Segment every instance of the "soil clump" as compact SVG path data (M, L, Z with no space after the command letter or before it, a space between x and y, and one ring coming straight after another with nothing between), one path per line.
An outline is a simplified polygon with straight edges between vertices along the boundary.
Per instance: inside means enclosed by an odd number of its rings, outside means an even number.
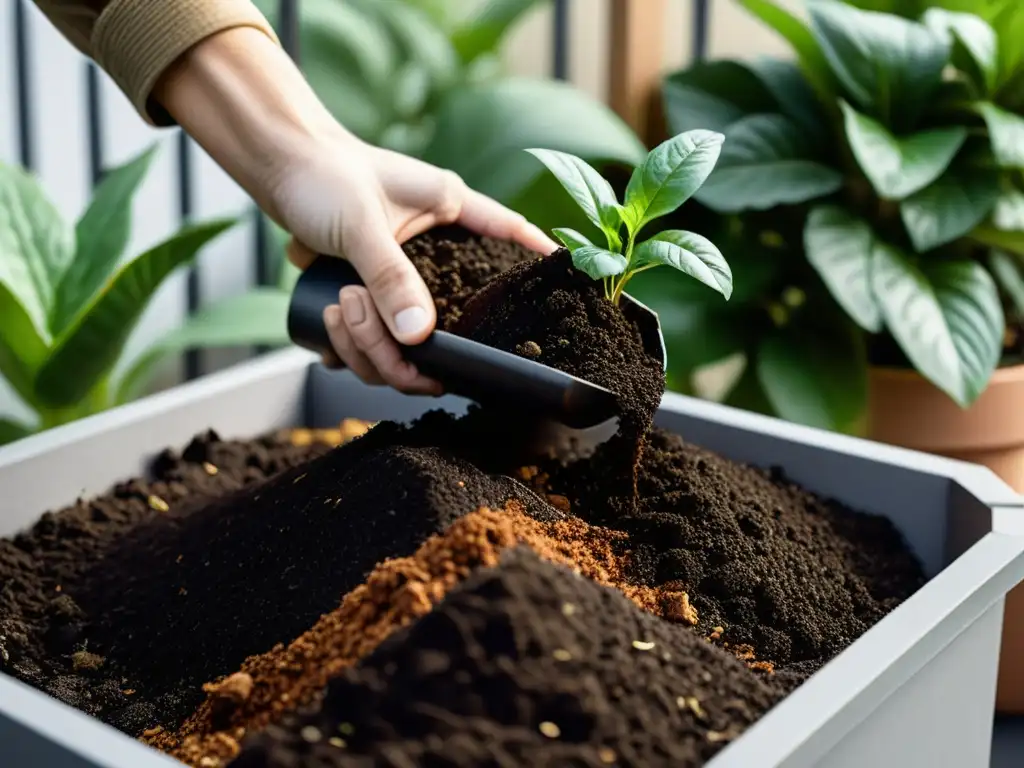
M89 649L106 657L111 670L125 679L136 692L129 707L95 714L132 734L154 725L173 728L202 701L202 684L238 668L247 657L296 638L330 610L382 560L414 551L422 542L480 506L501 507L513 499L539 519L554 519L562 515L523 485L507 476L486 474L456 452L437 447L437 424L453 421L452 417L437 416L409 427L387 422L378 424L364 436L276 476L257 487L198 505L173 508L132 528L98 565L68 589L87 617L97 617L87 631ZM447 440L458 441L458 429L445 429Z
M639 328L616 306L605 300L601 284L574 268L569 251L563 248L550 255L514 266L475 295L466 305L464 314L452 331L474 340L539 362L611 390L617 397L620 415L618 432L606 445L592 476L605 478L609 491L635 490L635 464L645 436L665 389L664 366L646 352Z
M650 431L638 469L638 499L609 497L588 462L548 466L534 483L546 492L564 495L575 512L591 523L613 526L629 535L635 551L635 580L648 585L675 585L689 594L700 617L699 629L714 641L731 647L752 646L757 658L789 669L796 684L852 642L925 583L924 572L897 528L885 517L855 512L837 502L823 499L788 481L780 469L766 470L733 462L656 427Z
M526 547L507 551L496 567L477 570L429 613L383 642L370 656L328 683L326 694L316 712L286 715L282 722L246 739L234 768L280 768L302 765L343 768L377 765L425 765L456 768L475 766L699 766L734 739L782 696L769 679L753 675L742 663L685 628L674 626L646 613L617 591L576 575L566 567L544 561Z
M538 254L514 242L481 236L457 225L438 227L408 240L402 247L423 279L434 300L438 315L439 327L449 329L457 323L469 298L493 279L516 264L536 258Z
M693 625L697 620L685 593L628 585L624 579L628 568L628 540L616 531L588 525L575 518L542 523L524 514L514 501L503 511L478 510L458 520L442 534L430 537L412 556L382 562L364 583L348 594L337 609L323 616L311 629L292 642L246 660L238 672L204 687L209 697L177 732L160 731L144 740L192 766L207 768L224 764L237 754L241 737L281 718L282 714L317 702L328 681L372 652L389 635L429 612L452 588L477 568L496 566L503 551L523 543L544 560L567 566L596 583L618 588L638 606L672 621ZM240 686L246 695L237 696Z
M0 670L89 713L127 700L119 680L108 676L106 660L86 638L87 617L68 590L90 569L101 563L118 541L135 528L162 516L166 510L248 488L330 449L320 442L296 447L285 434L244 441L224 441L211 431L194 438L181 453L165 449L152 463L149 479L137 478L115 485L108 494L80 501L65 510L45 513L33 527L8 539L0 539Z

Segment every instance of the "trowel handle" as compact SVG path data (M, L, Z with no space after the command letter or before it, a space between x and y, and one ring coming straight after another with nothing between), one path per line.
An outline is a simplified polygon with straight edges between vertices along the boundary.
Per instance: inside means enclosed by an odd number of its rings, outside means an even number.
M288 312L287 325L290 338L298 345L321 354L333 354L333 346L323 319L323 312L327 306L338 303L340 290L346 286L365 286L353 265L343 258L320 255L299 277L294 287ZM439 369L443 370L446 365L459 364L458 360L452 360L448 345L434 333L424 343L416 345L399 345L405 358L417 365L429 376Z

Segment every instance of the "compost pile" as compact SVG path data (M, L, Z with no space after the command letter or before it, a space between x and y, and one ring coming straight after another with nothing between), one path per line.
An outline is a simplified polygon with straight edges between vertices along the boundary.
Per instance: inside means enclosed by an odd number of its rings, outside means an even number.
M739 465L650 426L665 384L660 364L647 354L638 328L603 298L599 285L574 269L566 250L541 258L516 246L445 226L404 245L431 289L444 328L586 378L617 393L621 414L618 433L592 453L540 458L524 451L532 429L521 417L475 408L460 419L436 410L409 425L344 423L338 430L301 430L238 443L202 434L183 451L158 456L149 478L123 483L106 495L42 517L32 529L0 543L0 669L194 766L496 766L543 765L702 766L802 681L923 584L921 568L890 523L815 496L773 471Z

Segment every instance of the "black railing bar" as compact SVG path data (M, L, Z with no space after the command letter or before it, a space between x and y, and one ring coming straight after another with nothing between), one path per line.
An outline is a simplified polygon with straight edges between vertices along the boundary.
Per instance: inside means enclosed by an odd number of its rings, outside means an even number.
M555 0L553 11L553 78L567 82L569 78L569 60L568 62L570 40L569 35L569 0Z
M90 61L85 64L86 86L88 160L91 186L96 187L104 175L103 138L103 128L100 78L98 67Z
M34 118L31 89L32 85L30 70L31 47L28 31L28 19L27 10L23 0L16 0L13 4L14 52L15 83L18 119L17 126L19 162L27 171L35 170L36 155L32 130Z
M702 61L707 57L708 40L710 21L710 11L709 0L693 0L692 61Z

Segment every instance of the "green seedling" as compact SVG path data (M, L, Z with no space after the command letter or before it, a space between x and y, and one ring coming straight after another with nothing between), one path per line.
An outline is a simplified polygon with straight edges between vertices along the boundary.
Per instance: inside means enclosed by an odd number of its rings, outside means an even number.
M705 130L692 130L677 135L653 149L633 172L626 189L624 202L620 203L609 182L583 160L570 154L546 149L526 149L551 171L589 219L605 235L607 247L595 244L577 230L556 227L553 232L570 251L574 266L595 280L602 280L606 298L617 305L626 285L633 276L657 266L666 265L681 271L722 294L728 300L732 293L733 281L730 267L717 247L703 236L685 230L664 230L641 242L636 237L649 222L675 211L698 190L713 170L725 139L722 134Z

